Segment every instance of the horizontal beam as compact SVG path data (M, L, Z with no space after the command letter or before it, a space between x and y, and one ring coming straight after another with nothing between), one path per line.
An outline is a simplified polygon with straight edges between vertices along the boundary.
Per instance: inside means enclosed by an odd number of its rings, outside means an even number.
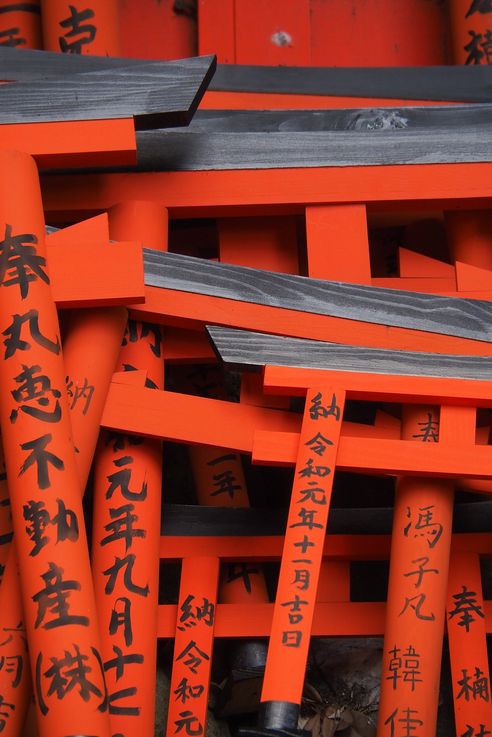
M340 379L340 384L356 398L368 399L374 393L380 400L393 401L396 396L420 396L424 401L433 397L440 403L449 401L456 397L466 398L469 391L471 399L492 400L492 363L489 357L405 351L393 351L350 346L340 343L318 342L254 332L209 326L208 331L218 356L228 367L248 370L265 368L265 387L272 389L284 388L305 389L316 384Z
M395 350L409 350L446 353L464 355L492 355L492 344L476 340L440 335L438 343L434 334L408 328L390 328L372 323L364 323L353 320L231 300L225 298L146 286L145 303L132 310L134 318L173 326L199 329L204 323L317 340L338 342L342 334L345 344Z
M58 308L87 307L136 303L144 300L142 248L140 244L120 242L113 245L107 242L98 243L94 242L74 243L67 245L50 244L49 236L46 243L47 257L53 296Z
M440 209L453 208L453 200L474 200L492 198L492 163L471 164L431 164L377 167L330 167L326 168L248 171L129 173L120 174L46 175L42 181L43 200L47 213L54 217L57 213L94 212L108 209L115 202L130 199L147 199L160 202L169 209L172 215L181 212L189 217L189 208L196 208L197 212L223 212L224 208L260 206L277 207L295 206L301 208L308 204L359 202L373 203L408 202L425 206L431 201Z
M337 457L337 470L380 474L434 476L449 478L469 477L474 478L492 478L492 446L482 445L462 445L446 443L417 443L413 441L367 438L363 440L354 438L344 437L340 439ZM291 466L295 464L295 456L298 444L298 435L294 433L258 431L255 436L252 454L253 463L265 465Z
M346 637L356 636L377 637L384 635L386 606L384 602L318 602L315 608L311 634L315 636ZM254 604L219 604L216 609L215 628L214 633L216 637L230 638L237 637L266 637L270 636L274 603ZM177 611L177 605L159 605L158 610L158 638L173 638L175 634ZM492 601L484 601L485 624L487 634L492 633Z

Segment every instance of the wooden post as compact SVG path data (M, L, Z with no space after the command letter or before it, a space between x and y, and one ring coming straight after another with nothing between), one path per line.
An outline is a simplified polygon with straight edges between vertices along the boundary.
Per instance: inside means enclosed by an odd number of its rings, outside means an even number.
M120 56L120 42L118 8L118 0L91 0L90 4L77 0L69 3L65 0L41 0L44 47L47 50L65 53L107 56Z
M11 0L0 0L0 46L6 46L15 47L21 49L25 48L36 49L42 48L41 17L40 0L31 0L27 3L16 3Z
M449 8L450 12L452 45L454 63L467 65L490 64L492 60L491 35L492 8L488 0L450 0Z
M22 588L23 601L38 711L40 735L109 734L106 693L100 658L95 606L81 501L80 485L72 440L56 309L52 299L45 257L43 212L35 163L28 155L4 150L0 155L0 204L3 264L0 295L4 352L0 367L0 381L3 396L0 416ZM77 672L76 683L62 674ZM44 519L48 528L38 525Z
M173 667L170 688L170 695L166 736L171 737L184 731L187 735L205 736L207 715L208 698L213 649L217 591L219 570L219 559L212 557L183 558L177 615Z
M308 389L295 470L295 475L284 543L261 699L260 726L265 729L296 729L304 681L319 574L326 531L345 396L344 390L333 385Z
M95 464L92 563L101 634L102 655L109 698L109 708L112 731L132 735L151 734L154 728L159 558L158 551L160 534L162 471L162 445L160 441L106 432L101 438ZM164 367L161 330L159 326L129 320L118 361L118 371L146 370L146 387L154 389L163 389ZM110 235L116 239L129 236L140 239L146 247L167 249L167 211L156 203L134 201L120 204L110 210Z
M403 477L398 480L395 501L384 643L378 737L391 737L413 731L421 737L435 737L439 688L447 578L452 525L453 491L452 482L438 479ZM402 428L402 439L433 443L439 440L439 416L436 407L412 406L403 407Z
M73 311L66 326L66 336L63 346L65 375L73 440L78 451L76 458L81 490L85 489L99 432L100 420L119 351L127 316L126 309L119 307ZM7 721L4 729L6 737L18 735L23 723L31 691L30 673L26 657L25 638L16 553L11 551L6 567L5 582L0 591L0 604L5 626L9 631L17 633L12 640L8 637L9 657L24 664L18 679L11 679L6 669L0 672L0 692L7 703L13 703L12 718ZM103 218L99 217L57 232L55 239L61 243L84 241L92 237L109 238ZM19 631L19 623L23 624Z
M454 708L457 737L472 737L483 736L492 733L492 705L490 697L490 679L487 648L485 620L479 557L476 553L452 552L450 562L447 601L447 624L454 702Z

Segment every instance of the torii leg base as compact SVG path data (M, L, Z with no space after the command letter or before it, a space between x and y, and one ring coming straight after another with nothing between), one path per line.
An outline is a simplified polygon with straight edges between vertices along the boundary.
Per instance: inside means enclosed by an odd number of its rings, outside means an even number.
M276 701L263 702L260 706L258 726L241 728L237 731L240 737L310 737L311 733L310 731L298 729L299 705L290 702Z

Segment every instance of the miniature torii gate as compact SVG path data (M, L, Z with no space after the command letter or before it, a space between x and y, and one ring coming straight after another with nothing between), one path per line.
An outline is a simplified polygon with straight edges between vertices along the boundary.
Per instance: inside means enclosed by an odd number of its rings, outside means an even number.
M385 643L381 736L396 737L409 725L419 729L418 736L434 737L441 650L429 651L429 642L440 642L443 633L452 501L449 479L455 476L490 477L490 448L475 444L475 407L492 405L489 358L363 349L214 328L209 331L224 362L236 365L265 365L265 388L289 394L308 394L300 435L296 418L282 419L283 413L193 397L186 397L112 384L102 422L108 427L178 440L228 446L252 452L255 460L296 465L296 474L281 571L264 690L261 730L295 730L315 597L317 573L321 556L334 467L417 476L421 480L400 482L398 509L395 519L388 629L401 652L393 653L395 642ZM200 591L195 595L193 569L185 564L180 597L175 665L184 671L173 676L173 684L189 686L187 703L177 700L170 712L168 734L175 734L179 729L204 729L207 674L210 665L216 578L213 570L200 580ZM440 442L420 444L406 440L339 437L345 396L441 405ZM419 668L424 685L417 681L404 682L411 693L401 694L394 674L400 657L409 659L419 653ZM475 724L477 715L474 702L460 704L466 737L492 725L489 714ZM414 639L400 648L401 625L414 618ZM453 654L455 686L471 667ZM479 669L487 681L484 636L479 634L476 646L481 653ZM183 673L192 667L201 677L195 682ZM286 363L296 366L300 356L308 369L281 366ZM212 428L207 421L212 409L217 422ZM173 406L173 423L163 420ZM269 430L261 430L262 418L271 425ZM295 535L302 525L306 535L298 539ZM309 545L305 552L296 550L298 543ZM312 590L296 590L308 582ZM221 417L227 427L227 437L221 426ZM287 668L288 657L297 665ZM427 589L427 575L434 579ZM407 518L407 506L415 511ZM418 536L426 520L423 538ZM398 611L392 616L391 602ZM139 417L132 409L139 406ZM428 422L427 409L422 420Z
M310 597L299 593L299 573L294 564L300 565L296 527L305 526L305 542L313 543L309 572L316 587L315 552L322 551L327 503L320 479L333 477L339 433L319 434L318 420L339 422L345 395L378 398L385 396L415 403L423 386L436 394L429 401L441 400L440 420L431 407L404 407L402 434L403 440L430 440L449 447L475 444L476 412L474 406L459 406L463 390L438 374L463 376L460 383L471 381L471 375L457 356L446 371L442 356L361 350L330 344L312 344L312 350L308 342L210 328L216 349L227 363L246 365L250 349L255 346L254 364L267 364L264 378L266 390L286 393L306 392L306 403L296 461L296 472L280 572L262 699L264 708L262 727L272 729L296 729L297 711L293 704L300 704L305 670L296 666L291 654L285 608L292 613L300 631L298 639L310 633ZM435 733L446 594L453 500L452 483L444 478L402 477L398 481L394 515L378 735L395 737L409 733L432 737ZM457 736L483 734L492 726L487 655L484 628L472 632L469 645L478 664L471 668L469 651L456 627L450 626L449 631L457 721ZM467 610L467 635L471 630L472 612L479 612L476 590L463 584L462 590L451 594L450 619ZM314 448L312 440L302 441L313 433L318 456L326 451L332 468L320 464L319 457L306 458L306 447ZM316 367L325 362L328 369L292 368L297 364ZM420 370L409 365L417 359L424 365ZM305 667L308 646L299 659ZM477 583L473 569L467 574ZM298 658L302 648L297 647L294 658ZM465 575L461 564L458 577ZM477 693L481 710L476 708ZM285 667L291 659L293 668Z

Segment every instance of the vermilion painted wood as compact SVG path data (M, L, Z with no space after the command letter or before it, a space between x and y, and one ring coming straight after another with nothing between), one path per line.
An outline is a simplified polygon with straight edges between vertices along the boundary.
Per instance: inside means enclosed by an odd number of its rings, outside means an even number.
M166 735L170 737L180 733L185 725L187 733L193 732L205 734L214 638L215 618L217 606L217 592L219 572L219 559L210 557L204 558L183 558L178 606L175 619L173 668L171 677L169 706Z
M383 602L370 603L348 602L319 602L315 605L311 632L313 636L382 636L384 629L384 618L385 606ZM228 638L244 637L251 638L268 637L271 631L273 616L274 604L270 603L244 605L240 604L218 604L216 612L215 637ZM170 638L174 636L177 610L176 605L160 605L158 615L158 638Z
M457 290L461 292L488 291L492 291L492 270L482 268L468 264L456 261L455 265L456 269Z
M109 223L107 213L103 213L93 217L73 224L68 227L58 229L46 235L46 244L48 251L52 247L60 245L70 246L75 243L78 244L85 242L100 242L109 243Z
M309 66L311 61L311 0L283 0L279 3L275 2L264 3L260 0L234 0L235 62L239 64L282 65ZM219 26L215 33L220 34Z
M21 49L27 48L36 49L42 48L41 18L40 0L32 0L26 3L16 3L11 0L0 0L0 42L9 44Z
M490 51L487 45L487 34L490 28L490 14L491 10L488 4L474 0L451 0L449 7L450 11L452 55L455 64L490 64Z
M308 262L309 275L318 278L371 285L371 268L369 258L369 248L367 228L367 215L365 205L328 205L307 206L305 211Z
M299 263L297 237L297 219L293 217L285 217L225 218L219 219L217 224L219 238L220 262L235 264L284 273L299 274Z
M264 408L225 402L169 392L158 392L148 389L112 382L101 422L102 426L118 431L188 443L197 443L232 448L238 451L252 453L254 462L287 465L293 463L292 453L298 438L299 424L298 416ZM342 435L337 460L337 467L344 470L434 475L449 477L462 476L489 478L492 473L492 446L476 445L472 453L458 444L417 444L392 439L368 437L364 439ZM209 423L212 413L216 422Z
M29 340L19 345L6 343L4 359L0 364L4 393L18 385L19 376L30 366L40 373L50 389L49 407L28 412L24 394L17 404L18 419L12 422L10 401L2 404L2 433L10 491L26 626L30 645L29 653L36 687L38 724L41 735L59 735L93 731L102 735L109 734L109 721L105 712L103 674L100 661L95 608L80 491L80 484L68 411L68 399L56 311L45 270L44 220L36 166L31 156L15 151L1 151L1 218L5 232L4 249L8 255L9 237L20 235L37 245L33 250L39 259L37 277L27 282L27 293L19 280L9 281L4 275L1 302L6 335L16 336L15 319L25 318L17 330L26 337L26 318ZM82 653L93 677L92 710L85 708L80 693L69 692L62 705L59 698L54 699L46 657L63 659L67 654L67 638L77 643L69 656L76 659ZM33 556L33 546L39 545L31 536L25 518L26 507L37 500L50 519L68 514L70 531L57 546L54 536L46 537L46 544ZM58 590L71 591L70 604L63 597L67 617L64 621L61 605L51 608L50 588L59 586ZM37 446L40 455L37 459L33 451Z
M433 105L437 103L427 100L420 100L377 98L310 95L274 93L248 92L233 92L209 90L205 94L200 105L201 109L238 109L243 110L290 109L320 109L373 107L378 106L423 106ZM217 50L219 63L221 51ZM439 102L439 105L452 103Z
M240 402L251 405L282 409L289 409L290 405L290 398L286 397L267 395L263 393L263 383L260 374L242 372L241 376L240 397Z
M106 682L111 701L109 709L112 732L117 733L123 730L130 737L154 732L155 714L156 615L158 600L158 548L160 531L162 478L162 444L159 440L142 439L133 445L128 436L117 437L105 434L101 439L94 467L95 498L93 520L92 568L101 636L101 653L105 664L113 664L105 670ZM147 245L160 250L167 250L168 234L167 211L155 202L134 201L117 204L109 212L110 237L117 241L113 248L118 250L120 239L128 236L138 238ZM164 386L164 365L160 327L135 323L128 323L117 361L118 371L132 373L142 371L156 391ZM109 591L107 570L121 560L126 561L135 587L128 586L126 577L120 576ZM120 609L128 601L128 615L132 632L131 643L125 626L112 627L115 609ZM114 661L114 654L120 649L124 658L133 654L139 655L132 667L121 668ZM120 483L109 495L112 480L119 469L128 475L127 485ZM124 534L127 525L130 537Z
M378 719L378 732L383 735L411 718L423 737L434 737L436 730L443 637L445 624L445 605L451 540L454 491L452 483L441 478L426 479L417 475L399 477L396 484L382 664L381 692ZM439 445L439 409L433 406L404 405L402 411L401 438L417 446ZM449 407L447 423L457 422L453 410ZM459 407L457 417L461 416Z
M302 695L315 605L338 449L346 393L334 382L312 386L307 390L288 516L281 561L261 697L261 703L281 701L299 705ZM319 405L324 411L318 413Z
M218 297L213 297L146 286L144 304L132 309L132 313L136 318L189 329L199 329L200 321L210 324L243 328L262 332L336 342L342 337L345 344L427 352L442 352L453 354L492 355L492 345L477 341L440 335L437 345L435 334L402 328L394 328L351 320L305 313L249 303L243 303ZM478 298L481 293L472 293Z
M119 3L118 10L118 15L122 54L123 58L164 59L169 60L192 57L197 54L196 43L196 23L192 16L192 11L176 12L173 1L168 0L164 2L155 2L155 0L140 0L137 4L129 2Z
M194 363L215 362L216 358L215 354L203 330L186 330L178 328L168 327L164 329L163 351L165 360L169 362Z
M344 383L349 397L353 399L368 399L376 397L382 401L405 401L411 403L420 403L424 400L437 405L442 403L473 406L489 406L492 399L492 387L488 381L475 381L463 379L408 376L385 374L330 371L329 366L325 370L270 366L264 366L264 386L268 392L295 395L299 396L310 382L329 374L334 379Z
M82 2L76 0L71 7L63 0L41 0L44 48L51 51L106 56L119 56L121 51L118 16L118 0L92 0L89 7Z
M424 3L414 0L397 7L392 0L374 0L370 2L352 4L339 0L327 4L324 0L311 0L311 56L313 65L328 66L414 66L446 64L446 17L443 6L437 3Z
M206 556L208 550L210 555L226 561L241 560L274 560L280 558L283 547L283 536L173 536L163 535L160 539L159 555L161 559L178 560L183 557ZM391 535L327 535L324 545L323 555L326 560L388 560L390 555ZM492 554L492 538L489 533L455 533L452 537L452 550L459 552L471 552L481 555L487 556Z
M42 169L52 168L132 165L136 163L136 138L133 118L121 118L123 119L105 120L71 121L51 123L46 122L17 124L5 124L0 126L0 134L2 146L23 150L31 154Z
M439 446L420 446L413 451L409 441L386 439L364 438L342 437L337 460L337 467L341 470L370 473L413 474L436 476L450 478L466 476L477 479L490 478L490 466L492 455L488 450L489 446L478 445L471 447L462 447L459 443ZM258 431L255 435L252 453L253 463L283 466L293 464L297 435L288 433L273 433ZM488 486L481 489L485 494L490 492Z
M426 278L422 277L418 278L413 278L383 277L381 278L373 278L369 281L372 286L386 288L397 289L427 293L432 293L457 296L465 296L461 294L456 294L456 278Z
M85 307L109 305L122 305L144 301L145 295L142 249L140 244L119 242L117 245L106 242L90 242L55 245L47 238L47 256L52 282L53 297L59 308Z
M199 55L208 54L216 54L219 63L235 63L236 59L235 34L235 25L234 0L198 0L198 51Z
M426 278L448 278L453 279L455 276L455 270L454 266L421 253L416 252L404 247L398 247L399 276L407 278L417 278L421 279Z
M303 207L307 203L313 204L366 202L383 203L386 210L392 203L408 203L415 207L415 200L430 209L440 203L441 208L452 209L460 204L454 200L469 200L468 204L471 208L479 200L483 202L492 196L492 163L472 164L416 165L374 167L356 167L267 170L114 174L94 174L81 177L67 176L46 176L43 181L43 197L47 214L78 211L82 213L107 209L116 201L139 198L159 201L170 210L170 215L189 216L192 207L196 216L200 213L226 213L223 208L237 207L268 206L271 214L277 207L285 212L287 206Z
M492 730L492 704L490 698L490 679L486 635L488 628L485 617L479 556L473 553L455 553L451 555L449 575L446 614L456 729L456 735L459 737L472 726L475 732L483 728L485 735L487 730Z

